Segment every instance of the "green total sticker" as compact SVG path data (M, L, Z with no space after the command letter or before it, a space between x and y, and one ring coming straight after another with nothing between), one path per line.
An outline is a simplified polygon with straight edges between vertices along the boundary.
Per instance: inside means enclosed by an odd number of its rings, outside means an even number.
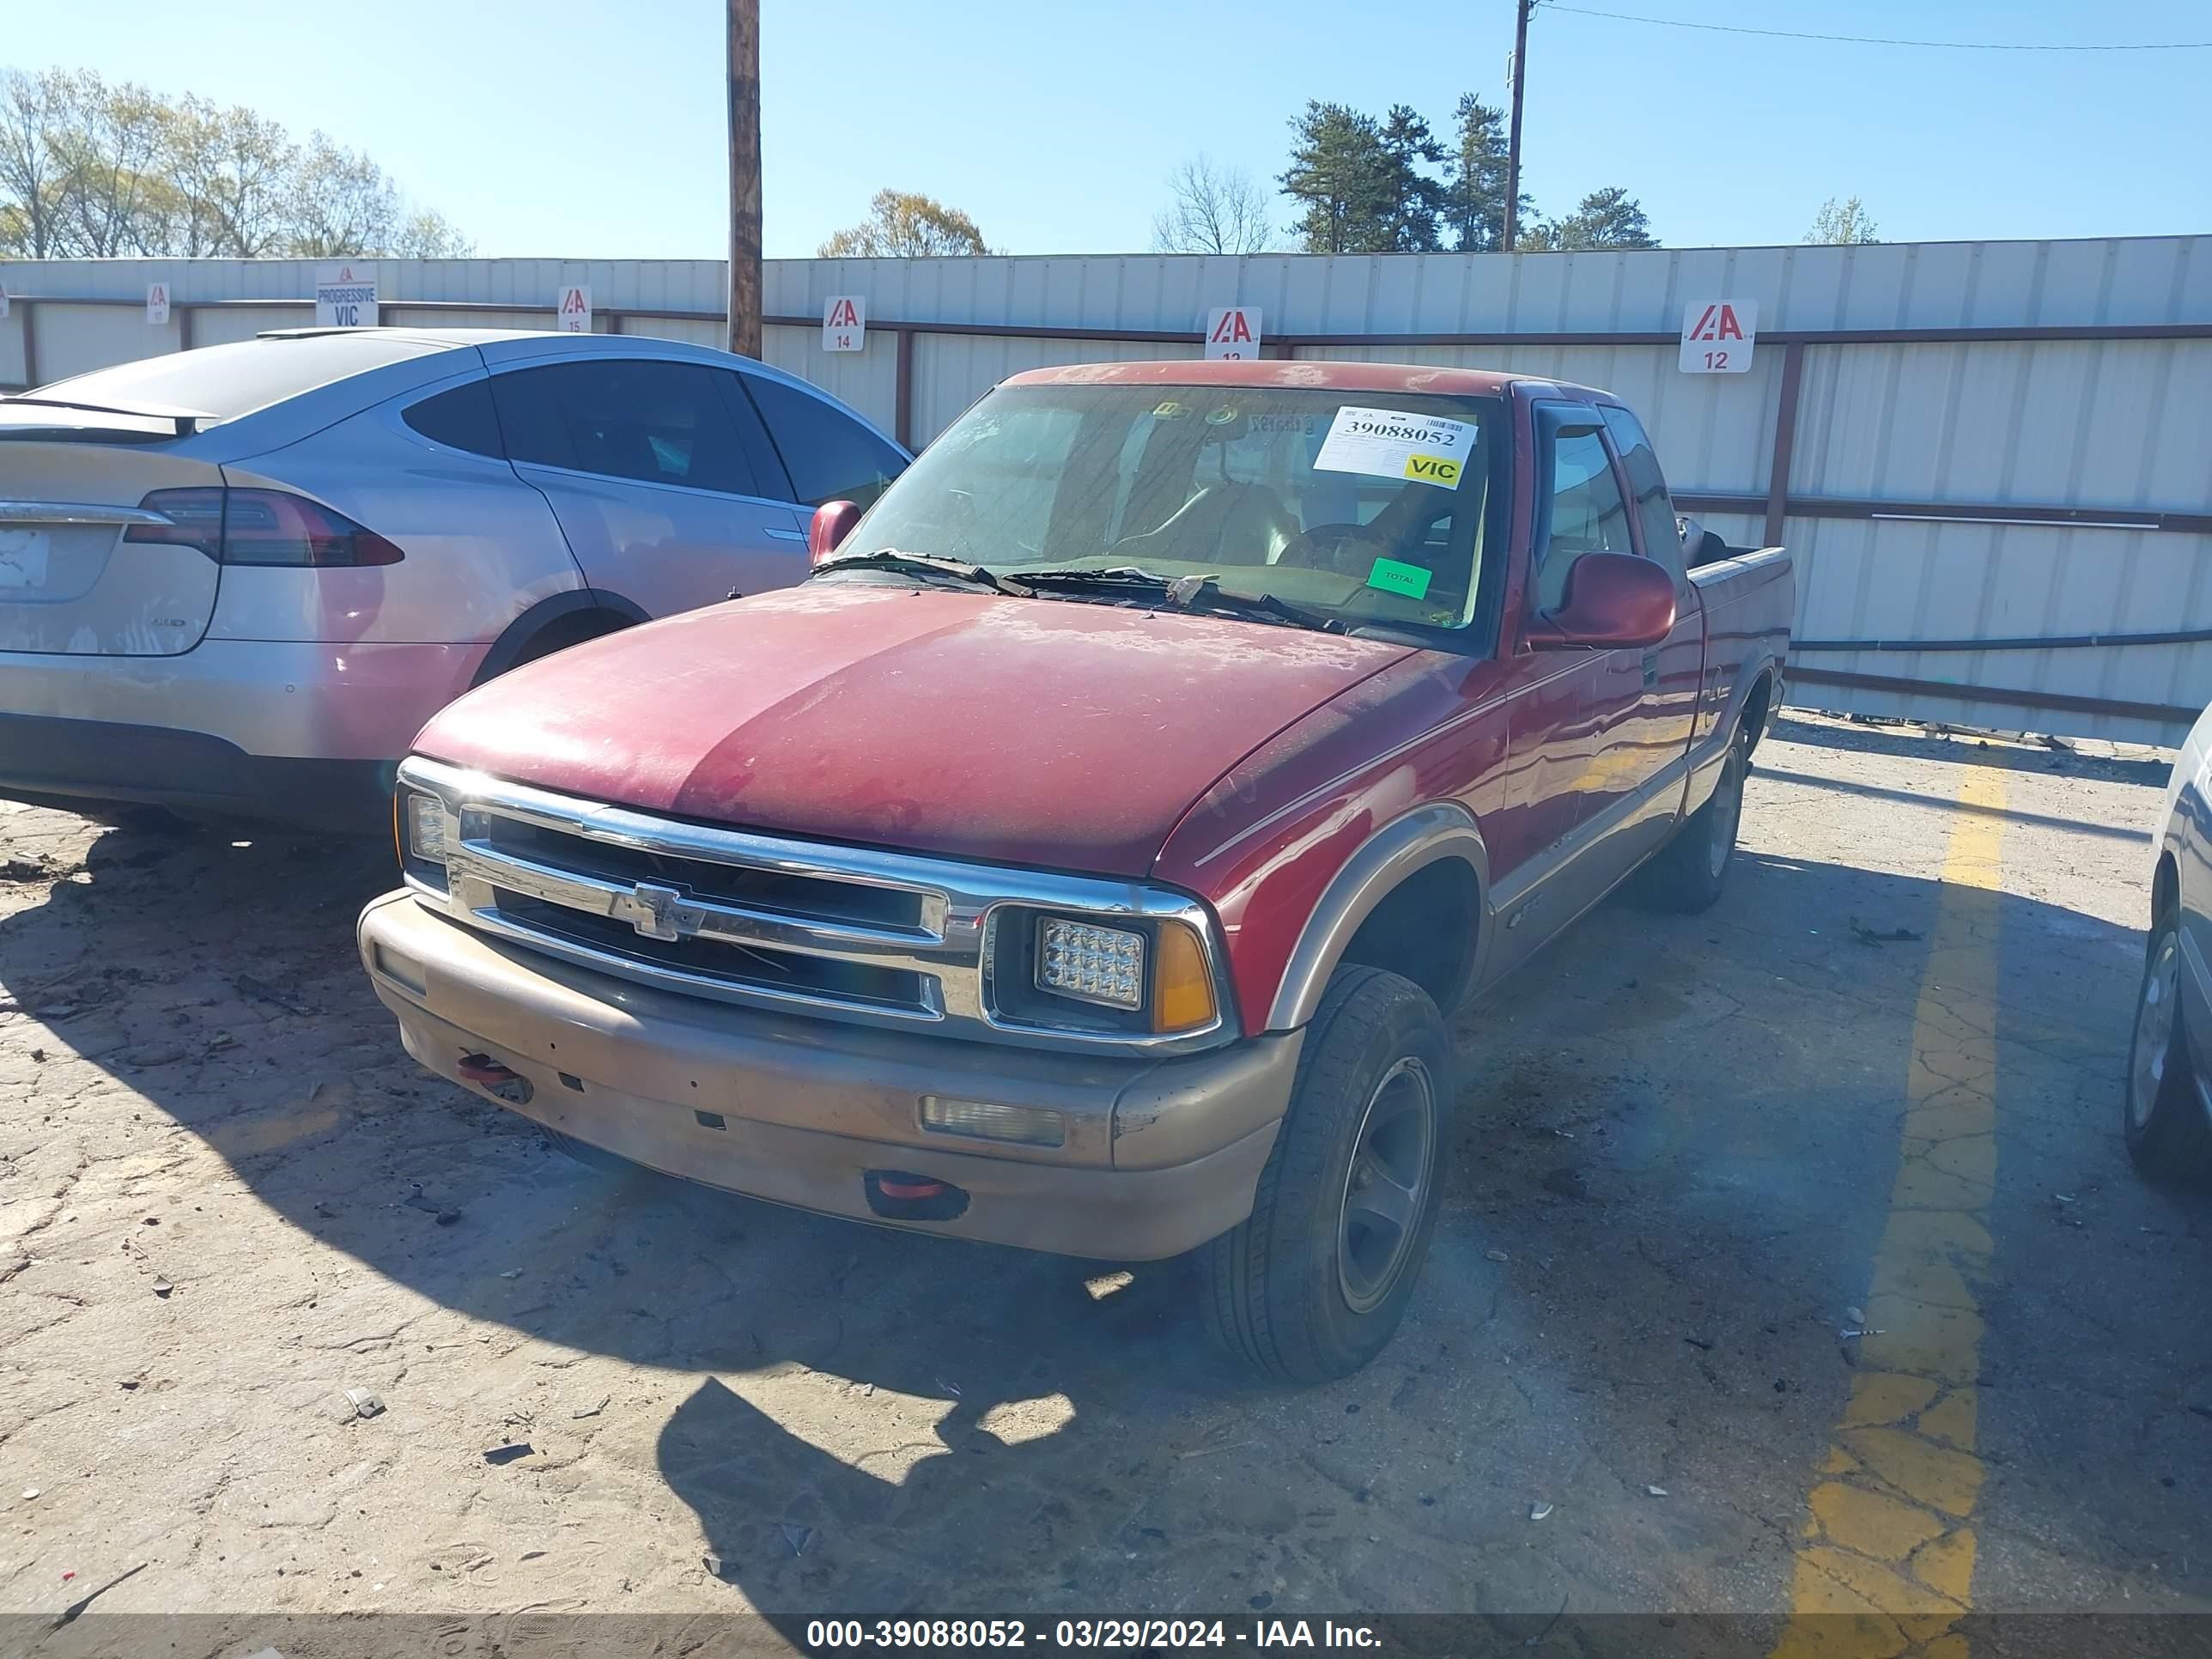
M1379 590L1419 599L1426 596L1433 574L1425 568L1387 558L1376 560L1365 584Z

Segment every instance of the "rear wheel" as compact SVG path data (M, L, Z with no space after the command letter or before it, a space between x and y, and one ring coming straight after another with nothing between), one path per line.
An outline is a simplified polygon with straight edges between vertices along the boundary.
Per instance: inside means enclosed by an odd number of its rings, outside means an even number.
M1638 874L1637 895L1656 908L1693 914L1709 908L1721 896L1737 842L1751 743L1748 732L1740 732L1731 742L1713 793Z
M2123 1135L2132 1161L2147 1178L2161 1182L2198 1187L2212 1181L2212 1125L2195 1077L2180 1005L2182 970L2179 905L2170 905L2153 927L2129 1057L2124 1102Z
M1318 1382L1350 1375L1370 1361L1389 1342L1410 1300L1435 1227L1449 1123L1450 1048L1440 1015L1426 994L1397 974L1352 965L1336 973L1306 1034L1290 1105L1257 1188L1252 1216L1198 1252L1210 1320L1222 1344L1256 1371L1290 1382Z

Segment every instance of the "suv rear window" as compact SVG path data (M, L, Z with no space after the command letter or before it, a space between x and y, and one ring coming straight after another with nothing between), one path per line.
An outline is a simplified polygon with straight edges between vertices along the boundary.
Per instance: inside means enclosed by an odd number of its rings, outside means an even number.
M365 331L235 342L146 358L92 371L40 388L44 395L65 396L96 404L155 404L207 412L221 419L236 418L341 380L414 357L456 349L451 343L410 336L394 337L385 331Z
M477 380L411 404L402 412L402 418L413 430L442 445L495 459L505 459L505 451L488 380Z

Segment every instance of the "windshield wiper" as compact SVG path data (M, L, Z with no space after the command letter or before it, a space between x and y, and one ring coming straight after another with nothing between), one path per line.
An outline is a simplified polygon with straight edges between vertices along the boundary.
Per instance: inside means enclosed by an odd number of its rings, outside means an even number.
M1009 586L987 568L970 562L889 548L868 553L836 556L815 567L813 575L842 568L861 568L951 579L1000 593L1018 593L1021 590Z
M1194 611L1211 611L1335 633L1346 632L1345 622L1332 614L1292 604L1269 593L1240 594L1222 589L1215 575L1167 576L1133 566L1010 572L1008 581L1018 588L1089 587L1119 590L1154 598L1169 606Z

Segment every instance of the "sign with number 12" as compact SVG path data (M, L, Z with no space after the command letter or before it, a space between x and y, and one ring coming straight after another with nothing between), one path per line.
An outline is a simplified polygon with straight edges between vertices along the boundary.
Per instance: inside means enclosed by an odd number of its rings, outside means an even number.
M1757 332L1757 304L1749 301L1692 301L1685 309L1677 365L1680 372L1693 374L1733 374L1747 372L1751 366Z

